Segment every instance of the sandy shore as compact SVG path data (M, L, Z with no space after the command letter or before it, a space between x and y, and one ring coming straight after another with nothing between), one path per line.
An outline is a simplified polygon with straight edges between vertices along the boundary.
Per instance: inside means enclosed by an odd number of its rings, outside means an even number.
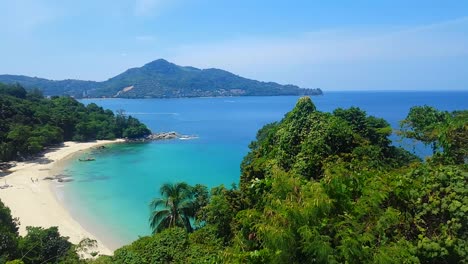
M13 186L5 189L0 189L0 198L11 210L13 217L18 217L20 222L20 234L25 236L26 230L26 226L36 226L45 227L58 226L61 235L69 237L71 242L78 243L85 238L90 238L98 241L98 248L99 254L112 254L112 251L107 247L92 234L83 228L70 214L57 199L55 194L52 189L53 182L43 179L51 174L58 162L65 159L78 152L101 145L119 142L122 140L111 141L107 140L99 140L101 141L83 143L65 142L63 147L56 148L49 151L44 156L28 162L19 162L16 166L11 169L12 173L6 176L1 178L0 185L8 184ZM30 179L39 179L36 183Z

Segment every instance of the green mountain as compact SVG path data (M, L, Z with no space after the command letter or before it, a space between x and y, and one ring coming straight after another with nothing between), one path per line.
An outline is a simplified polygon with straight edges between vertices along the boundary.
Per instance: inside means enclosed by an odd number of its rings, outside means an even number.
M42 78L35 77L31 77L20 75L0 75L0 83L8 84L12 84L19 83L24 87L29 90L36 88L40 89L44 95L48 96L59 95L68 95L76 97L82 97L84 91L95 89L100 86L99 82L90 81L74 80L50 80Z
M87 97L108 97L131 98L165 98L188 97L217 96L259 96L282 95L319 95L323 92L319 89L304 89L294 85L282 85L272 82L262 82L245 78L220 69L202 69L186 66L179 66L162 59L158 59L138 68L131 68L120 74L103 82L75 80L63 80L57 81L17 75L0 75L0 82L12 84L17 82L28 89L38 88L46 95L70 95L78 98Z

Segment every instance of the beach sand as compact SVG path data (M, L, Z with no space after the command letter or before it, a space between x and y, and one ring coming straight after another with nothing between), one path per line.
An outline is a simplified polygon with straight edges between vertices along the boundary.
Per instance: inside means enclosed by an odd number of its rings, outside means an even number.
M106 144L121 142L122 140L98 140L100 141L82 143L70 142L65 142L63 146L49 150L45 155L36 159L25 162L18 162L15 167L11 168L12 173L1 178L0 185L7 184L13 186L5 189L0 189L0 198L6 206L10 207L13 217L19 218L20 225L19 231L20 235L26 235L26 226L37 226L47 228L53 226L58 226L60 234L68 237L71 242L76 244L85 238L95 239L98 243L97 251L101 254L109 255L113 252L92 234L86 230L74 219L63 205L58 201L51 185L55 183L49 180L42 180L46 177L51 175L61 161L66 159L79 152L90 148ZM39 180L34 183L31 178Z

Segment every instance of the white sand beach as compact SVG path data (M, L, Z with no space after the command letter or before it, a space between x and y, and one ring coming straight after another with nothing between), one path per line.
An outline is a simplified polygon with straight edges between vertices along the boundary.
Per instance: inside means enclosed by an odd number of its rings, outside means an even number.
M17 165L11 169L12 173L6 176L1 178L0 185L8 184L12 186L1 190L0 188L0 198L11 210L13 217L18 217L20 224L20 234L25 236L26 230L26 226L38 226L46 228L57 225L62 236L68 236L73 243L79 243L82 239L87 238L98 240L98 248L99 254L112 254L112 251L107 247L92 234L83 228L70 214L57 199L51 185L53 182L49 180L43 180L46 176L51 176L54 166L58 166L58 162L67 158L81 151L94 147L106 144L120 142L123 140L101 140L99 141L82 143L70 142L65 142L64 146L49 150L44 156L31 161L17 163ZM31 178L39 180L33 182Z

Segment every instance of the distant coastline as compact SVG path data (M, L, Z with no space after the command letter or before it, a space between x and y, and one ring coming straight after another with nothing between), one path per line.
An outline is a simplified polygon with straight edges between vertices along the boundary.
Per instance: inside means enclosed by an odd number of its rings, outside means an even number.
M323 91L319 88L302 88L296 85L261 81L245 78L227 71L219 69L200 69L188 66L180 66L163 59L159 59L146 64L141 67L128 69L124 72L105 81L88 81L71 79L61 80L51 80L43 78L4 74L0 75L0 82L11 84L17 83L28 89L40 89L45 96L56 96L67 95L76 98L165 98L184 98L230 96L280 96L296 95L300 96L311 95L321 95Z
M64 161L71 158L78 153L85 150L103 145L124 142L121 138L117 140L100 140L92 142L79 143L73 142L64 142L63 146L50 150L42 156L29 161L19 162L8 171L12 172L1 178L1 185L5 185L10 186L0 190L0 198L11 210L13 217L18 217L20 222L19 229L20 235L26 235L26 226L38 226L46 228L53 226L58 226L60 233L64 236L68 236L71 242L76 244L85 238L97 239L98 244L97 251L101 254L112 254L112 250L96 238L96 236L84 228L76 219L72 218L70 213L58 199L53 187L54 182L43 178L54 176L53 174L59 170Z
M276 95L230 95L208 96L191 96L169 97L86 97L74 98L78 100L89 99L104 99L102 100L109 99L140 99L138 100L145 99L179 99L208 98L206 99L215 98L231 98L252 97L276 97L293 96L297 97L306 96L322 96L326 94L323 91L319 94L303 95L299 94L283 95L280 94ZM356 92L354 91L348 91L351 92Z

